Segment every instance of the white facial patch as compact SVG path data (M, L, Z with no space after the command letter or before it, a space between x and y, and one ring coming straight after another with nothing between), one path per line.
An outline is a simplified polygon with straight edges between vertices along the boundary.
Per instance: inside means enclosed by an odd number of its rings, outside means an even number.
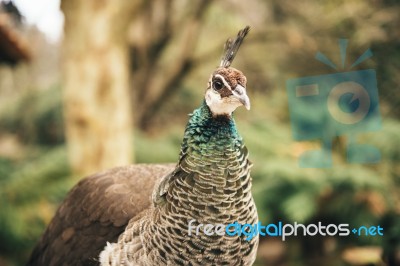
M242 104L235 98L230 96L230 97L221 98L221 95L217 92L210 88L206 92L205 96L206 102L209 107L211 111L214 115L231 115L234 110Z

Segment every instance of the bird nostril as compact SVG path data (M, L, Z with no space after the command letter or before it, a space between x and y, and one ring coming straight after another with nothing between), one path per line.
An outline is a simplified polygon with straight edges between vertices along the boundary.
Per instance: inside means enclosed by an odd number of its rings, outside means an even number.
M237 85L234 90L238 95L243 95L245 92L245 90L243 86L239 85Z

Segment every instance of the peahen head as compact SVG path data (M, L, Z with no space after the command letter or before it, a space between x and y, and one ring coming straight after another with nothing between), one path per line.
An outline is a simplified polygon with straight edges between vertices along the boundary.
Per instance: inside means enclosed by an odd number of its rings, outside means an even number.
M226 42L223 56L220 65L210 77L205 95L205 101L213 116L231 116L232 112L238 107L242 105L249 110L250 108L250 101L246 91L246 78L242 72L230 66L243 40L251 28L248 26L241 30L240 30L237 36L234 40L230 39Z
M238 107L242 105L249 109L250 109L250 102L249 98L246 93L246 78L241 71L230 67L228 68L218 68L212 75L209 81L207 90L205 94L205 99L207 104L211 111L214 116L226 115L230 116L234 110Z

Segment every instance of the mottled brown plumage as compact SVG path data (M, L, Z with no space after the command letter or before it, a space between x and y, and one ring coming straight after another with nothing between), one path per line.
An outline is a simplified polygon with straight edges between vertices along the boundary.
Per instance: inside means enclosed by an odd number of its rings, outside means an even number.
M194 118L193 125L201 125L207 128L199 128L201 132L210 131L210 138L217 136L218 141L208 147L200 145L210 141L207 137L202 140L203 133L199 133L199 145L184 143L180 161L172 174L167 176L156 188L153 195L154 205L130 222L126 229L117 242L108 246L101 256L102 265L116 266L121 265L141 265L252 265L255 258L258 241L258 236L247 242L245 235L239 236L216 235L208 236L201 232L197 235L188 235L188 225L191 220L195 220L194 225L203 224L228 224L236 221L241 224L256 224L258 219L255 205L251 195L251 185L250 170L251 164L248 160L248 153L237 134L231 120L223 117L213 125L206 124L211 114L205 119L195 113ZM195 110L200 113L208 111L204 109ZM222 128L227 131L218 132ZM232 143L229 139L236 139ZM191 131L189 126L187 132Z
M107 242L115 242L123 231L131 218L151 206L151 194L156 182L175 168L173 164L166 165L136 165L116 168L111 170L96 174L82 180L70 191L65 200L61 205L32 254L28 265L58 266L83 265L99 265L98 257Z

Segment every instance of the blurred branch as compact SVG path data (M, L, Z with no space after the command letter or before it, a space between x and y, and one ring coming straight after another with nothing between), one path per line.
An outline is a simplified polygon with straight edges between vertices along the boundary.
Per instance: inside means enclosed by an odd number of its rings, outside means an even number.
M198 1L194 7L192 2L190 11L185 14L185 22L172 22L172 18L176 15L172 9L172 1L155 1L146 5L141 21L138 22L142 29L140 33L140 37L145 39L144 41L136 40L131 50L133 63L132 69L133 73L134 88L138 88L136 91L136 103L135 112L139 127L143 129L148 129L153 118L162 107L175 92L179 88L178 85L187 74L192 70L194 63L193 55L198 39L203 19L208 7L212 1L207 0L205 1ZM166 73L162 75L155 75L155 72L160 65L164 56L168 54L173 45L177 45L180 47L176 49L177 57L175 60L169 60L174 64L167 67ZM181 41L177 44L175 39L171 36L177 36L182 37ZM183 35L179 35L180 31Z
M134 60L140 63L133 66L135 85L142 85L138 88L142 88L151 82L154 66L158 64L162 56L162 53L170 41L172 36L171 27L171 7L172 1L150 1L145 4L141 23L148 37L144 45L134 45L132 48L133 53L132 55ZM137 91L139 99L145 99L147 96L147 90L141 89ZM138 59L134 57L140 57Z

